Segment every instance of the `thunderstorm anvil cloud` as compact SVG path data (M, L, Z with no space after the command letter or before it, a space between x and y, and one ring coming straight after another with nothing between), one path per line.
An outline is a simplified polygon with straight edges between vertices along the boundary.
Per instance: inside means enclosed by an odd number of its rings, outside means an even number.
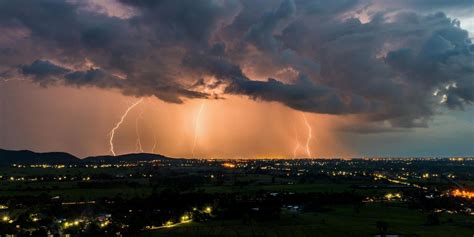
M119 90L127 95L156 97L167 102L182 103L183 99L224 97L228 94L242 95L259 100L279 102L297 110L308 112L331 114L359 114L367 121L387 122L393 128L426 126L429 120L442 105L452 109L462 109L474 101L474 46L467 31L461 28L459 20L448 16L440 10L468 8L472 1L359 1L275 0L131 0L109 1L127 14L119 14L93 1L41 0L0 0L0 52L0 65L3 75L14 77L27 77L44 86L59 84L80 87L87 86Z

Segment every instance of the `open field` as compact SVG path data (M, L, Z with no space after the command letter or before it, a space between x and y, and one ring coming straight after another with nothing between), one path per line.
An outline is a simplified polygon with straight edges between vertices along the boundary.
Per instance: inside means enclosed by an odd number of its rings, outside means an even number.
M473 181L471 160L461 163L435 159L416 161L424 163L414 167L411 160L350 160L290 161L268 160L242 161L234 162L234 166L223 166L232 161L173 160L169 162L93 164L39 167L29 166L18 166L0 167L0 212L4 221L0 221L0 233L22 233L16 226L21 226L24 230L49 231L60 234L96 236L120 232L124 236L219 236L304 237L308 236L335 237L359 237L372 236L381 233L423 237L470 237L474 232L473 200L469 196ZM466 194L461 197L453 195L455 189L462 189ZM440 166L450 168L449 172L439 172Z
M405 207L401 207L379 204L371 204L361 208L359 213L354 212L353 207L347 206L338 206L327 212L315 212L305 213L294 216L288 213L282 214L281 220L271 222L261 221L246 223L240 220L226 221L215 221L208 223L196 223L186 224L173 228L167 228L145 234L145 236L276 236L292 236L297 237L311 236L333 237L348 236L359 237L374 236L377 232L377 221L383 221L388 223L388 233L401 234L409 235L414 234L421 237L470 237L474 232L474 218L459 215L449 214L444 214L440 216L441 225L431 226L426 224L427 214L417 210L412 210Z

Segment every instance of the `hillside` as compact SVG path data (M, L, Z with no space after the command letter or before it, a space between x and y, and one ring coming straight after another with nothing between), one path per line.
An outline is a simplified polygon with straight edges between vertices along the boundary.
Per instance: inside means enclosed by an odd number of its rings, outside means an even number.
M55 164L74 163L81 162L80 159L70 154L62 152L53 152L39 153L26 150L16 151L0 149L0 165L26 164Z
M171 158L157 154L140 153L136 153L134 154L127 154L116 156L101 156L89 157L85 158L82 160L83 162L100 163L104 163L123 162L138 162L143 161L164 160L171 160L174 158Z
M138 153L134 154L127 154L116 156L95 156L82 159L76 157L70 154L62 152L51 152L41 153L25 150L17 151L0 149L0 166L9 166L15 164L22 164L26 165L37 164L63 164L86 163L110 163L133 162L160 160L172 160L175 158L171 158L157 154Z

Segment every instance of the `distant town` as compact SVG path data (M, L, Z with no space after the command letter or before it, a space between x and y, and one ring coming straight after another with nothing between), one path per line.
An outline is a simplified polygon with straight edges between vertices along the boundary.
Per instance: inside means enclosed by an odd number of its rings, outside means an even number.
M447 236L470 236L474 227L474 157L427 158L286 159L277 160L271 159L212 160L198 159L177 159L148 154L133 154L115 157L98 157L82 160L64 159L66 153L40 153L1 150L0 185L0 233L12 236L283 236L311 236L316 230L327 236L379 236L383 235L408 236ZM56 161L54 157L63 157Z

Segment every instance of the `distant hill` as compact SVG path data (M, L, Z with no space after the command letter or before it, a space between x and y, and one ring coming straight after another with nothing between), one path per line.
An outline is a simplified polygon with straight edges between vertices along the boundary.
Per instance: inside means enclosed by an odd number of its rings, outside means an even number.
M76 157L70 154L62 152L51 152L41 153L25 150L17 151L0 149L0 166L9 166L15 164L31 165L32 164L64 164L87 163L110 163L133 162L161 160L178 160L157 154L138 153L136 154L128 154L116 156L99 156L89 157L82 159Z
M0 165L4 165L23 164L27 165L32 164L54 164L77 163L82 161L80 159L70 154L62 152L56 152L38 153L26 150L16 151L0 149Z
M165 160L172 160L175 158L171 158L157 154L139 153L135 153L137 154L129 154L114 156L102 156L88 157L83 159L82 161L86 162L97 163L104 163L135 162L144 161Z

